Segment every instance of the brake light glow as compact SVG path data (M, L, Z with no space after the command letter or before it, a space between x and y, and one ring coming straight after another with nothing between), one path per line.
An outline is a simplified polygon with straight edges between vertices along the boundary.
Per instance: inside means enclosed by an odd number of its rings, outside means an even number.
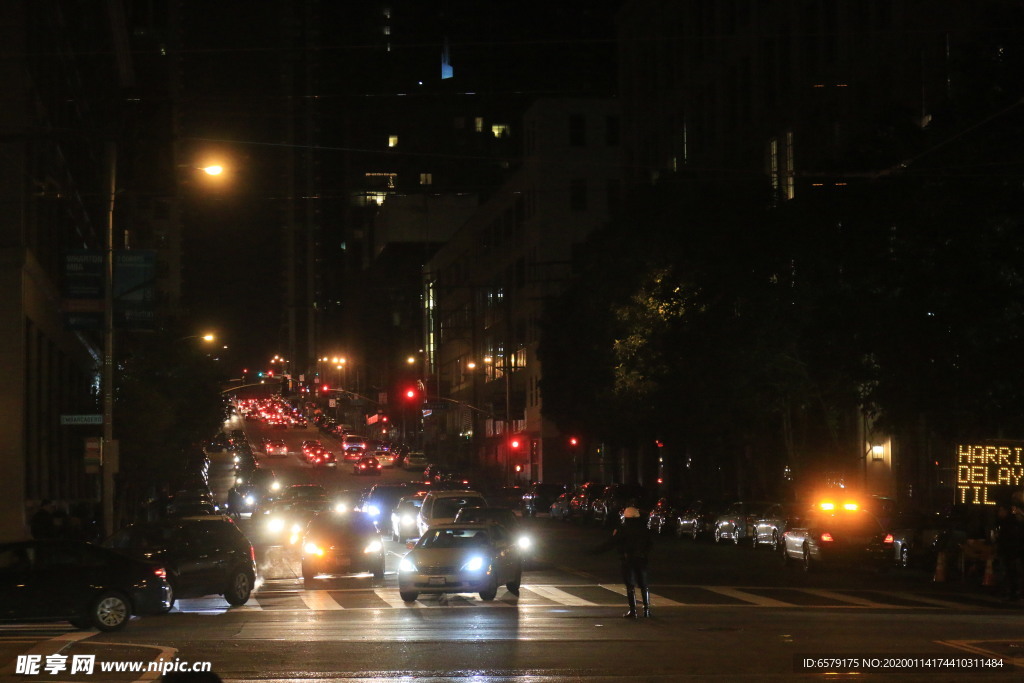
M822 502L819 507L823 510L833 510L835 507L834 503L828 502Z
M884 544L892 544L894 543L894 539L893 535L890 533L885 535L885 537L883 541Z
M855 503L845 503L843 506L844 509L850 511L854 511L858 509L860 507Z
M834 538L832 536L829 532L825 532L821 534L820 539L823 542L833 542Z
M166 569L162 567L158 567L154 569L154 574L158 577L166 580L167 576Z

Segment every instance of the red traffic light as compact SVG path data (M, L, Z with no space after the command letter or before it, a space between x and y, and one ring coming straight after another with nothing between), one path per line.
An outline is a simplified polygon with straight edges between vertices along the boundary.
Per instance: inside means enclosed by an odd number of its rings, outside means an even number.
M510 443L510 447L513 449L518 449L520 446L520 441L517 439L513 439Z
M579 441L576 437L570 437L569 441L569 445L574 447L578 445Z
M327 384L324 384L320 386L322 391L327 391L329 390L329 386Z
M404 393L406 399L411 400L415 399L417 397L417 393L416 389L412 388L407 388Z

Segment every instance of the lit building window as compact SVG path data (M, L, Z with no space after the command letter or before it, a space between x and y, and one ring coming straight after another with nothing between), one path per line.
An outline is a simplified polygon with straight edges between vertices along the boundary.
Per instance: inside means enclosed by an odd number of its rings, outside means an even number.
M506 137L510 135L510 127L506 124L493 124L491 127L491 131L496 138Z
M387 25L386 24L383 28L383 34L386 35L391 35L391 27Z
M421 185L432 185L432 173L421 173L419 177L421 177L419 181Z
M388 138L388 147L396 147L398 144L398 135L390 135Z
M769 140L768 147L768 172L770 177L771 185L773 192L777 197L780 186L780 177L778 140L775 136Z
M382 11L384 17L386 18L390 18L391 16L391 8L389 7L384 7Z
M481 117L477 117L474 119L475 131L478 132L482 132L484 125L484 119Z

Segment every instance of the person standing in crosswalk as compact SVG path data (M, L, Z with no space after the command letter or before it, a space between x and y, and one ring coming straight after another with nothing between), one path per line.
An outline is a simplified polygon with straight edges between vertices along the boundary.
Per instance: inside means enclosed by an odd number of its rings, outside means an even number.
M652 535L642 519L638 508L631 506L624 509L622 524L614 530L609 538L595 549L595 553L615 548L620 557L622 575L629 609L622 617L634 619L638 617L635 587L640 588L644 617L651 617L648 579L648 564L652 541Z

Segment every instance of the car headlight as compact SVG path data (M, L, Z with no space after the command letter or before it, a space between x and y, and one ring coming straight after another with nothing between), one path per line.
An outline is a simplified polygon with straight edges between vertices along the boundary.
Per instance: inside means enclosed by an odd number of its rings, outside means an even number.
M324 550L317 545L316 543L312 542L307 542L304 547L304 552L308 555L312 555L323 556Z
M524 535L517 538L517 543L518 547L522 550L528 550L532 545L532 541L529 536Z
M414 563L410 558L411 557L406 556L401 559L399 567L399 570L403 572L413 572L418 571Z
M279 518L273 518L268 521L267 526L268 530L274 533L281 532L284 528L284 521Z
M241 477L237 477L236 479L236 483L237 485L241 485L244 483L244 479Z
M373 517L378 517L380 514L380 508L377 506L372 504L365 507L363 511Z
M293 523L292 527L291 525L291 530L292 534L298 534L302 532L302 525L298 523Z
M382 551L382 543L378 540L374 540L365 547L363 552L366 554L376 553Z
M468 571L479 571L483 569L486 563L483 557L476 556L469 559L462 567L463 570Z
M344 503L337 503L334 509L336 513L345 513L348 509L346 504Z
M406 525L410 525L415 523L415 516L408 514L406 514L401 517L401 522Z
M276 491L280 489L280 483L276 481L274 481L270 486L271 491Z
M255 504L255 499L252 495L245 497L244 501L246 505L251 506Z

